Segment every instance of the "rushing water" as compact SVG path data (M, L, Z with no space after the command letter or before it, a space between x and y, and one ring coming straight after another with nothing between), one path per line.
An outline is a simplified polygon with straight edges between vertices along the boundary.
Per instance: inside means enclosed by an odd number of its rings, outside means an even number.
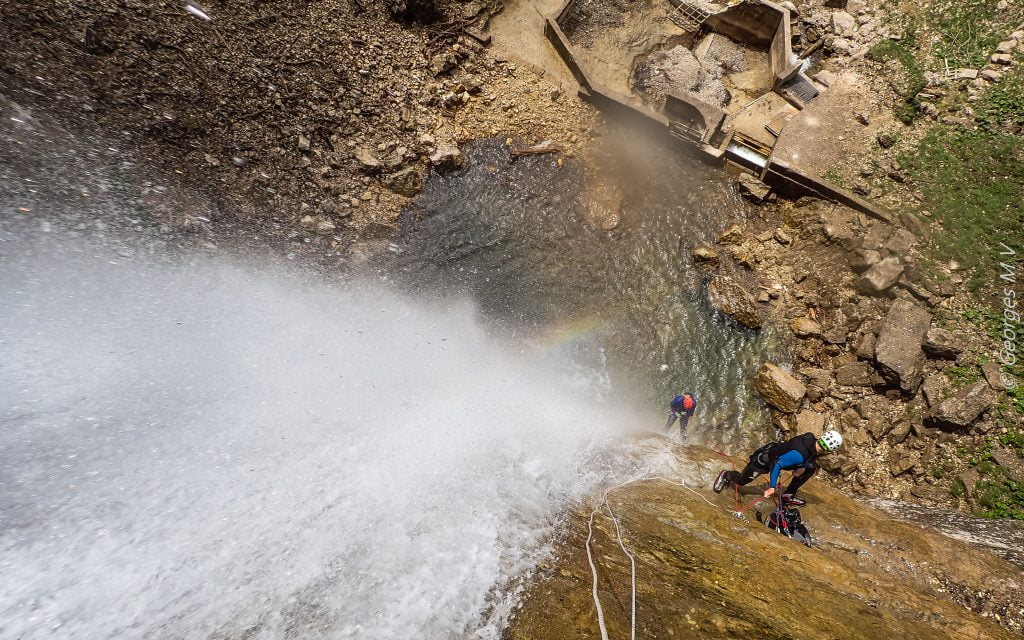
M431 181L424 202L396 240L399 256L375 265L390 283L335 279L195 253L219 253L212 241L169 247L168 236L148 229L180 209L205 216L204 204L186 191L138 174L130 154L102 141L84 142L19 110L1 129L0 146L18 161L0 166L0 526L0 638L48 638L497 638L516 601L517 587L548 550L549 536L564 510L605 483L659 469L658 452L668 441L648 440L642 449L624 445L623 433L660 427L667 393L687 386L701 396L702 429L717 438L741 432L739 416L752 413L745 381L764 339L710 315L687 248L743 212L722 184L698 165L672 160L665 198L641 190L630 199L621 229L598 233L580 219L581 184L571 165L559 173L548 159L527 159L509 168L502 150L487 142L474 149L467 170Z
M507 149L497 141L483 141L471 146L466 169L433 180L409 215L385 268L413 291L462 292L477 300L489 318L516 334L526 350L564 353L598 373L610 389L626 389L646 401L652 427L665 416L668 397L687 388L696 391L701 405L693 431L702 441L743 446L766 437L765 420L751 391L751 379L762 358L776 350L770 328L757 334L713 312L706 299L707 273L694 267L689 250L701 242L712 242L729 222L745 219L749 211L722 173L692 160L636 140L623 161L630 172L620 227L608 233L588 221L585 212L590 195L580 170L572 164L559 168L551 158L524 158L510 163Z
M594 403L569 368L521 354L482 330L468 301L435 309L386 290L317 285L300 278L205 261L158 267L85 251L24 255L8 246L0 276L0 390L0 572L0 635L11 638L354 637L461 637L475 630L492 637L514 601L511 582L526 575L540 555L554 519L566 506L630 463L610 455L609 440L635 423L629 406Z

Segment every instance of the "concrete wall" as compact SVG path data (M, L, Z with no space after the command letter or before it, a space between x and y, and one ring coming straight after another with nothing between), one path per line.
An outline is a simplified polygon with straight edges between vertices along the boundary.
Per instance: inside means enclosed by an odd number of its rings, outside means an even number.
M783 8L782 15L769 49L771 68L774 79L773 86L777 87L788 80L800 71L801 63L793 61L790 14L788 10Z
M787 10L771 2L750 0L732 6L707 18L705 24L714 31L741 42L746 42L767 48L771 46L784 13L788 14Z
M664 112L670 121L677 122L696 133L695 141L708 142L724 121L725 113L720 109L704 102L691 95L679 95L671 93L666 96Z
M581 86L580 96L606 112L632 120L663 135L666 139L674 141L696 157L708 162L721 164L730 154L706 144L720 128L725 116L722 111L692 96L671 94L666 97L666 116L634 103L629 98L592 82L578 61L571 43L563 31L562 26L578 0L565 0L558 10L546 20L545 34ZM788 10L765 0L749 0L710 17L706 23L713 29L737 40L759 43L771 49L773 74L794 76L799 70L799 65L787 65L791 57ZM821 181L783 163L769 158L763 172L758 171L764 181L782 193L801 194L811 193L823 198L844 204L878 219L890 221L891 215L847 191ZM675 136L674 131L685 130L685 140ZM682 127L670 128L671 122L678 122Z
M891 223L894 217L888 212L866 201L847 191L804 173L784 162L772 159L769 163L762 178L765 183L770 185L778 192L784 194L801 195L810 193L827 200L840 203L874 218Z
M545 25L545 36L556 50L576 80L583 88L590 90L592 85L588 77L578 62L568 39L555 19L547 18ZM575 0L568 0L567 5L575 2Z

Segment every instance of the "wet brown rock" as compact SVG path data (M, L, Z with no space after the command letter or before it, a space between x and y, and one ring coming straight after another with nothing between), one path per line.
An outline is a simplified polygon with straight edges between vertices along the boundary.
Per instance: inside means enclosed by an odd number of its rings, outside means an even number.
M719 275L712 279L708 287L708 294L710 302L715 309L722 313L733 317L739 324L752 329L758 329L763 325L755 298L745 289L729 276Z
M612 491L607 499L617 518L620 532L635 560L638 603L636 637L762 640L769 638L894 638L916 640L986 638L1010 640L1016 634L954 600L962 589L972 601L984 589L983 607L1015 609L1020 571L992 554L863 506L820 481L811 481L801 491L813 506L802 512L819 548L809 550L753 521L739 522L728 511L734 507L732 495L714 494L708 487L723 463L716 454L703 454L688 448L683 469L707 463L708 470L686 480L687 488L655 480L639 482ZM604 621L610 638L630 637L632 564L618 545L615 522L600 509L590 519L596 499L567 514L550 567L539 571L524 592L522 606L509 624L508 640L586 640L601 637L594 605L589 554L595 566ZM857 466L839 456L821 456L820 464L853 472ZM938 591L939 577L955 576L959 589ZM800 598L774 597L773 594L800 592ZM800 589L815 579L815 589Z
M793 413L798 410L806 393L806 387L793 376L776 365L769 363L765 363L755 377L755 388L761 396L768 404L785 413Z
M719 255L710 245L702 244L694 248L691 253L694 263L712 265L719 263Z
M796 335L800 337L815 337L821 335L822 329L819 323L808 317L801 317L792 321L791 328Z

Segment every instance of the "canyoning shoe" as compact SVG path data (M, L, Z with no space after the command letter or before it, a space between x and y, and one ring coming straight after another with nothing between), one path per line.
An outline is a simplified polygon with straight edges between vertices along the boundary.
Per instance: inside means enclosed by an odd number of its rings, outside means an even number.
M723 470L717 477L714 483L713 489L716 493L720 493L729 483L727 477L728 472Z
M804 506L806 503L805 501L799 498L789 494L784 494L782 497L782 503L787 506L800 507Z

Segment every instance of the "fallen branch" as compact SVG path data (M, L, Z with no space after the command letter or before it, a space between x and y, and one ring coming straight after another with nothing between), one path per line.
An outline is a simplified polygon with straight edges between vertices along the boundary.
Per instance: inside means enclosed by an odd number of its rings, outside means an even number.
M541 143L530 147L519 149L513 149L510 153L510 161L524 156L531 156L562 152L564 150L550 141L545 141Z

